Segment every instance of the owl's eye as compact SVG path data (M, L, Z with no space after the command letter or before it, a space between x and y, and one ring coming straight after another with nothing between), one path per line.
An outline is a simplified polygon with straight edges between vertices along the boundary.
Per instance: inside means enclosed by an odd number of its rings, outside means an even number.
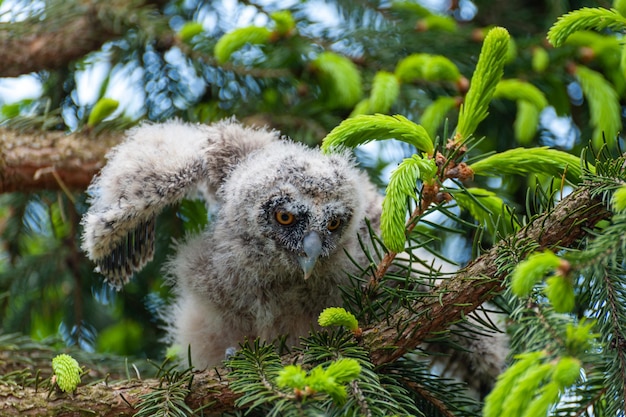
M334 219L330 220L327 226L327 229L330 231L334 231L338 229L341 224L341 220L339 219Z
M275 213L275 218L277 222L281 225L286 226L293 224L295 221L295 216L291 213L287 211L280 210Z

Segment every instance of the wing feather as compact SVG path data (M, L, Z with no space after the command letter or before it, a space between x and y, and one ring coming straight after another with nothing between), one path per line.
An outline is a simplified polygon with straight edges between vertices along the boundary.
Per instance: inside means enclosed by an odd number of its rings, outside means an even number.
M259 130L245 127L230 119L209 126L188 124L176 120L161 124L144 124L129 131L126 140L107 155L108 162L88 189L91 205L82 222L84 229L82 247L111 285L119 289L154 256L155 242L156 216L167 206L178 202L197 189L210 193L212 198L236 165L256 150L277 139L277 134L263 129Z

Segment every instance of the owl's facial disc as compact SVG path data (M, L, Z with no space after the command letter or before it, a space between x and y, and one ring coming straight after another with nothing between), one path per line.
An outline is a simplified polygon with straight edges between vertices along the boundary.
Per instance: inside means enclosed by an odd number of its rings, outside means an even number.
M304 273L304 279L306 280L310 277L318 258L322 251L322 241L318 233L310 230L305 236L303 240L303 250L304 254L299 256L299 261Z

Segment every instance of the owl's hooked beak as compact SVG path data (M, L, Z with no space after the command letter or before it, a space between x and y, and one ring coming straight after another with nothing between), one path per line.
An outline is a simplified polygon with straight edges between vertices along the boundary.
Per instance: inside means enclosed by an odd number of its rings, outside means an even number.
M299 261L304 273L304 279L307 280L311 276L313 269L322 250L322 242L318 233L311 231L306 234L303 240L303 249L304 255L299 256Z

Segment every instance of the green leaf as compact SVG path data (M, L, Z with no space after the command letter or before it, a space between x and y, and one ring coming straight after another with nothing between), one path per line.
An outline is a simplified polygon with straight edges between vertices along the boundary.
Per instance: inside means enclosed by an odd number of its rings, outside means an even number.
M588 350L592 347L594 340L600 335L597 333L593 333L592 330L595 325L595 321L585 320L584 318L577 324L568 323L566 330L566 347L570 353L571 352L575 354L584 352Z
M517 79L508 79L506 80L501 80L497 85L493 97L496 98L503 98L515 101L520 100L526 101L534 105L540 110L544 108L549 104L544 94L535 86L527 82Z
M406 238L405 230L407 198L416 198L416 183L420 179L426 183L433 179L437 171L437 167L434 160L421 158L417 155L414 155L410 158L404 159L400 165L392 172L383 203L381 218L381 232L382 238L386 246L393 252L400 252L404 250Z
M579 359L569 356L564 356L559 360L554 369L552 378L558 385L560 389L573 385L580 377L580 373L582 365Z
M509 397L504 403L502 409L502 416L512 417L521 416L530 403L534 393L537 391L539 386L542 385L549 375L552 369L551 364L545 363L536 365L527 370L517 381L515 385L511 390Z
M405 1L393 0L390 7L392 11L410 13L416 16L421 17L425 17L433 14L426 8L412 1Z
M275 30L280 36L284 36L290 34L294 30L296 25L293 17L290 11L286 10L282 10L271 13L270 17L271 17L275 24Z
M354 359L350 358L340 358L330 364L326 369L326 374L330 377L334 378L335 381L341 384L348 383L359 377L361 371L361 367L358 361Z
M411 54L399 62L396 67L395 74L400 82L407 83L423 80L432 82L443 81L447 81L456 82L462 77L456 65L446 57L440 55L424 54Z
M223 35L217 42L214 48L214 54L218 63L222 64L229 60L230 56L235 52L247 44L260 45L268 43L270 38L271 31L264 27L250 26L248 27L238 28Z
M359 115L363 115L370 114L370 99L368 98L364 98L355 105L349 117L354 117Z
M613 210L617 212L626 211L626 185L622 185L622 186L615 190L613 194L611 202Z
M511 392L517 384L520 379L531 369L539 365L544 356L543 352L529 352L515 356L516 360L506 371L499 375L496 383L493 389L485 399L485 405L483 411L483 417L500 417L505 415L502 411L506 403L509 399Z
M603 144L605 139L608 144L615 144L618 133L621 127L621 109L619 101L619 96L611 84L599 73L584 66L575 66L575 73L581 86L584 96L588 100L591 119L591 124L594 128L593 141L594 146L598 148Z
M556 177L561 177L564 173L567 180L573 183L579 183L582 173L582 168L580 158L562 151L557 150L546 147L538 147L536 148L516 148L489 156L470 165L475 175L491 175L496 176L506 174L518 175L533 174L544 174Z
M601 62L607 62L610 68L616 61L617 56L622 46L620 40L613 36L608 36L596 32L588 31L581 31L571 34L565 44L583 48L591 48L594 54L594 59L601 59Z
M528 417L547 416L551 406L558 402L560 392L558 384L550 382L543 385L540 389L540 393L533 399L528 404L522 412L521 417Z
M621 44L620 53L620 71L623 78L626 79L626 43L622 45Z
M514 128L515 136L521 144L526 144L530 142L536 133L539 121L539 112L549 104L544 94L535 86L527 82L516 79L507 79L499 82L494 93L494 98L500 98L517 101L517 113Z
M504 65L507 59L510 37L505 28L495 27L489 31L483 44L476 68L471 79L470 88L460 109L459 120L456 131L456 140L460 141L473 134L479 123L488 116L488 106L497 85L502 77Z
M60 389L65 392L74 392L81 381L80 378L81 369L77 361L67 354L61 354L56 356L52 360L52 367L56 378L56 382Z
M575 297L574 288L572 280L569 277L557 274L546 279L546 286L544 291L548 299L557 313L568 313L572 312L575 306Z
M351 313L340 307L330 307L323 310L320 314L318 318L318 322L320 326L324 327L335 326L344 326L350 330L354 331L359 328L358 322L355 316Z
M186 22L181 28L178 32L178 35L182 41L188 43L195 36L200 33L204 31L202 23L197 22Z
M542 73L546 70L549 65L550 61L550 57L548 53L545 48L539 47L534 47L532 50L532 54L531 65L534 71L538 73Z
M514 294L520 297L528 296L535 284L543 280L544 276L558 268L561 263L561 259L551 251L547 250L531 254L528 258L518 264L511 275L511 288Z
M516 230L516 222L512 217L510 211L504 201L491 191L479 188L467 188L468 195L461 191L454 193L454 197L458 205L463 209L468 211L478 222L489 230L492 236L497 236L498 231L500 235L505 236Z
M434 101L424 110L420 119L420 123L428 133L430 137L435 137L438 129L444 121L448 113L457 106L458 102L456 98L452 97L443 96L438 98Z
M306 379L307 377L306 372L302 369L300 365L289 365L279 371L276 381L277 386L282 388L287 387L292 388L303 389L307 383Z
M439 55L432 55L426 62L423 71L424 80L433 82L436 81L444 81L457 82L461 77L460 72L455 64L446 57Z
M457 23L455 19L449 16L431 14L418 21L416 27L418 31L422 31L437 30L453 33L457 31L458 27Z
M307 379L307 384L313 391L326 393L332 398L335 403L339 404L343 404L347 397L347 393L345 387L337 382L330 376L327 373L321 366L312 369L308 378Z
M87 123L89 127L93 127L100 123L103 120L111 115L119 106L119 102L116 100L108 98L102 98L96 102L92 109L88 119Z
M517 100L517 112L513 127L515 136L518 142L522 145L528 145L535 136L539 124L540 112L534 104L524 100Z
M613 8L617 11L623 16L626 16L626 0L614 0L613 3Z
M394 74L384 71L379 71L375 76L373 80L372 88L369 100L369 113L388 113L391 107L398 97L399 93L399 82L397 78Z
M412 1L407 1L393 0L391 3L391 10L398 12L405 13L409 13L419 17L431 16L432 12L425 7L419 4Z
M426 131L423 127L414 123L403 116L399 115L391 116L378 114L376 115L359 115L345 120L338 126L333 129L324 139L321 147L324 152L328 152L343 147L347 147L351 148L376 140L396 139L410 144L416 147L419 151L423 151L430 155L434 152L434 145L432 140Z
M362 93L361 76L356 66L350 59L332 52L321 52L311 64L312 68L318 76L322 90L326 99L331 107L351 108L361 99Z
M549 42L556 47L562 46L563 44L572 33L583 30L592 29L599 31L606 29L611 29L620 31L626 28L626 18L620 14L617 10L613 9L610 10L602 8L582 8L577 10L570 12L558 18L548 32L547 37Z

